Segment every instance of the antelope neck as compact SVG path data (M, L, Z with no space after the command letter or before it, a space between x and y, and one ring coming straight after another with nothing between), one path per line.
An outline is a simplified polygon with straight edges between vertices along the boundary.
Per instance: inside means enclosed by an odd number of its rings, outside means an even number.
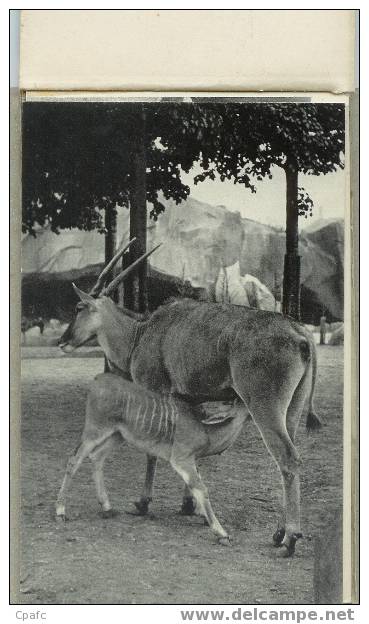
M141 324L140 322L130 317L117 308L109 310L109 315L103 318L103 324L97 335L98 341L108 360L124 372L129 372L130 363L131 357L137 341Z

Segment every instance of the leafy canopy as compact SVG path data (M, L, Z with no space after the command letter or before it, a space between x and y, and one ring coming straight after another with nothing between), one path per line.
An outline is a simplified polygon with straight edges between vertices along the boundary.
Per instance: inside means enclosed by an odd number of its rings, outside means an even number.
M344 106L335 104L275 103L259 104L195 99L194 102L162 102L145 104L145 140L147 167L146 181L147 199L153 206L151 216L155 219L165 208L159 200L159 193L179 203L188 196L190 188L181 181L181 171L189 172L196 161L203 171L194 179L196 183L209 179L231 180L255 192L255 181L272 177L272 168L276 165L285 168L292 165L300 172L311 175L325 174L342 167L345 142ZM25 103L23 111L23 231L34 233L35 222L42 225L48 222L53 231L74 227L104 231L103 210L119 205L128 207L133 183L132 159L142 127L142 116L136 103ZM304 190L300 188L300 211L309 211L311 206Z

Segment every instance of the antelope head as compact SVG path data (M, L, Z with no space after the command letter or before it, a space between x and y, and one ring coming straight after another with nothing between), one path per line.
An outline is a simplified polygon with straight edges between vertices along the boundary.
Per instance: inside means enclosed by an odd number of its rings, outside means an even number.
M129 274L130 274L161 245L158 245L148 252L144 254L119 274L106 286L105 284L108 274L135 239L132 239L128 244L119 251L106 266L98 277L97 281L89 293L84 292L77 287L73 282L72 287L79 298L73 319L60 339L58 343L61 348L64 352L70 352L85 344L91 339L95 337L99 337L99 333L107 328L107 324L114 322L114 315L122 312L109 296Z

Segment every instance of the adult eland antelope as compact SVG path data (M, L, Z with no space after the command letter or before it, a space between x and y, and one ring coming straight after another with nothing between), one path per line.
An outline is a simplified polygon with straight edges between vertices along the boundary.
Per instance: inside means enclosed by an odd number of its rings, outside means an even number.
M278 313L257 310L240 306L196 301L185 299L173 301L159 308L147 318L117 306L109 296L129 273L154 250L148 252L113 279L109 285L104 285L110 266L121 257L125 247L104 270L90 293L85 293L73 286L80 300L74 318L60 340L60 346L66 352L74 350L95 336L104 351L111 366L136 384L148 390L174 396L189 405L240 398L259 430L266 446L279 467L282 477L284 497L284 515L282 526L272 537L276 546L283 546L287 555L293 554L296 540L301 537L300 516L299 456L294 443L297 427L306 402L308 402L307 429L315 429L321 426L320 418L314 413L313 400L316 372L316 350L313 336L299 323ZM144 492L137 506L142 513L146 513L151 497L157 455L150 452Z

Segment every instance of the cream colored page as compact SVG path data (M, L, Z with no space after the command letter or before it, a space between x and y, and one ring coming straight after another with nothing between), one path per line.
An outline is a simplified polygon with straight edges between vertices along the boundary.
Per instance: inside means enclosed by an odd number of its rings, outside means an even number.
M355 10L23 10L21 20L20 88L24 89L67 90L183 90L274 90L350 92L354 90L354 60Z

